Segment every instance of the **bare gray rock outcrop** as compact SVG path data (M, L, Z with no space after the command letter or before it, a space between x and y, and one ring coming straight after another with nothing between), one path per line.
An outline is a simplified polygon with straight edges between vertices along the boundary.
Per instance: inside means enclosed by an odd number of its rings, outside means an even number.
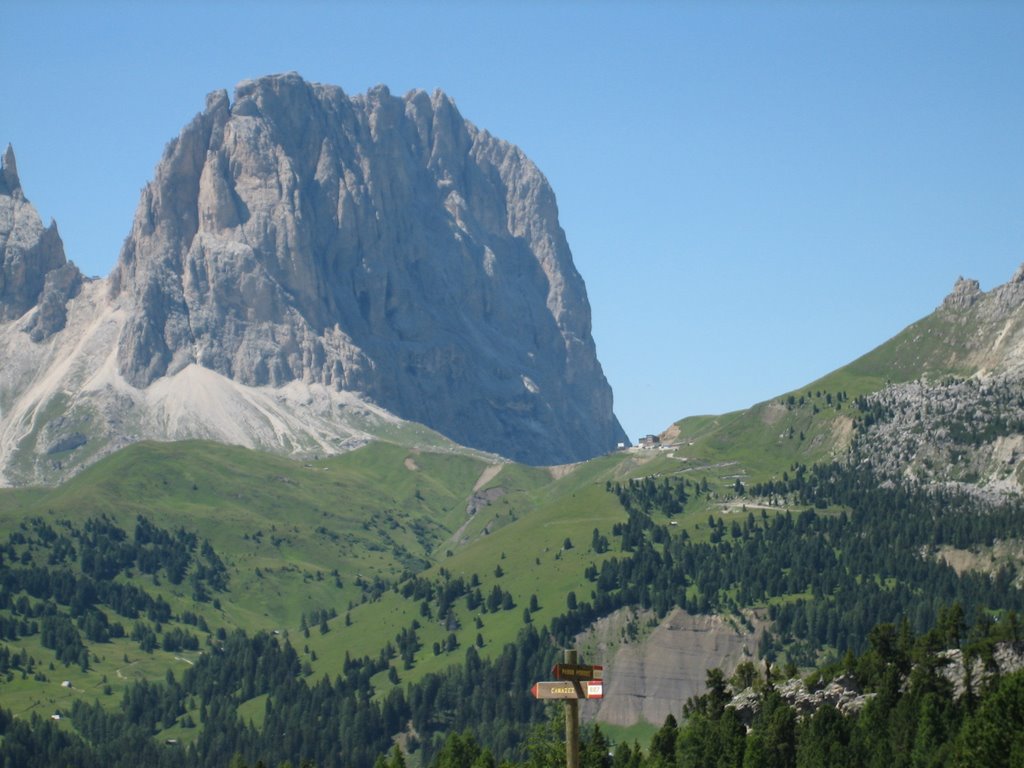
M708 668L721 668L729 675L741 661L755 658L765 624L752 613L742 621L731 615L692 615L677 607L659 621L653 612L632 608L624 608L598 620L575 640L584 660L604 666L605 697L582 709L581 718L611 725L627 726L642 722L660 725L670 713L678 717L686 700L705 691Z
M993 677L1009 675L1024 668L1024 642L1001 642L994 645L987 659L977 655L966 657L961 649L950 649L940 654L946 663L938 670L953 686L953 696L958 699L970 690L976 692L991 683Z
M956 282L954 286L954 290L944 299L942 307L949 310L965 310L970 308L982 295L979 282L975 279L968 279L961 276Z
M239 83L232 103L225 91L209 95L205 109L167 147L152 182L147 185L111 281L111 297L124 301L129 315L118 342L117 367L127 382L142 389L195 363L248 386L280 386L296 380L359 393L405 419L421 422L461 443L534 464L567 463L604 453L626 438L612 412L612 394L596 357L586 293L558 220L554 194L539 170L515 147L466 122L448 96L415 91L399 99L382 86L350 99L340 88L309 83L292 73Z
M1020 461L1024 456L1024 380L1019 373L1013 372L964 379L949 377L937 382L917 381L888 386L857 403L863 414L861 425L854 440L852 454L858 462L870 462L875 471L884 478L943 487L955 486L970 493L996 501L1008 494L1021 492L1024 476Z
M1024 265L1006 283L984 293L976 280L958 279L953 290L934 313L910 328L892 357L898 361L920 356L931 360L920 367L937 373L893 384L855 401L860 417L851 453L857 462L868 462L879 475L888 479L942 487L953 486L994 501L1024 490L1024 373Z
M55 222L44 228L38 213L24 195L19 177L13 148L8 144L0 169L0 322L17 320L39 304L40 310L27 321L26 327L33 341L39 342L65 326L67 301L76 295L81 284L81 276L77 268L66 260L62 242Z
M959 699L970 689L977 691L991 683L994 677L1012 674L1024 668L1024 642L1000 642L993 645L989 659L973 656L970 660L970 676L966 672L964 654L960 649L950 649L938 654L942 663L938 668L938 673L952 684L953 699ZM793 708L800 719L813 715L822 706L831 705L847 716L856 714L877 694L863 692L853 675L843 674L811 690L801 678L793 678L777 683L775 689L784 702ZM763 692L748 688L735 694L727 706L735 709L740 720L749 728L760 710L763 699Z
M822 686L813 690L809 689L804 681L798 678L792 678L778 684L775 689L783 701L795 710L798 718L802 718L813 715L820 707L827 705L832 706L845 715L855 715L877 694L871 693L863 693L853 677L848 675L842 675ZM740 721L749 728L753 723L761 708L764 692L748 688L735 694L727 706L735 710Z

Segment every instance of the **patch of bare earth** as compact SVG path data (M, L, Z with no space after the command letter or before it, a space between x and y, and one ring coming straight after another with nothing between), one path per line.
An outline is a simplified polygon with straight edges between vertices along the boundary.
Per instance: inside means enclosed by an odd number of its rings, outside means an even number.
M467 501L465 522L452 534L447 543L451 545L463 545L469 542L466 532L473 518L479 510L490 505L505 495L506 491L502 486L494 487L481 490L501 472L504 464L495 464L485 468L474 485L473 493Z
M679 718L683 704L692 696L704 693L707 669L720 668L729 676L741 661L754 658L765 626L758 618L750 617L753 631L743 626L737 618L714 615L691 615L681 609L674 610L654 626L649 626L654 613L630 609L622 609L597 622L577 639L583 662L604 665L604 697L596 708L589 706L581 707L582 718L626 727L641 721L661 725L669 713Z
M849 417L841 416L834 419L832 430L832 445L838 448L845 448L852 441L854 422Z
M1024 562L1024 541L1012 539L996 541L991 547L980 547L975 550L960 549L949 546L942 546L935 553L936 559L943 561L956 571L958 575L969 571L993 574L1003 566L1011 566L1018 570ZM1024 587L1024 576L1018 576L1014 583L1019 588Z
M477 492L496 477L500 473L503 468L504 464L494 464L486 467L482 472L475 484L473 489L474 493Z
M548 467L549 473L553 479L557 480L567 476L577 469L580 465L580 463L571 463L573 464L557 465Z
M761 415L761 419L764 424L770 425L779 421L787 413L787 408L783 405L777 402L772 402L764 406Z

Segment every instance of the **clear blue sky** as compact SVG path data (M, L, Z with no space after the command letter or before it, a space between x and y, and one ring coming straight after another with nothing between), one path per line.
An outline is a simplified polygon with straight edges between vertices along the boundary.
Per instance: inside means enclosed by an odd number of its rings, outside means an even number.
M465 118L524 149L552 182L577 267L587 282L598 352L615 393L615 409L631 438L661 430L682 416L738 409L796 388L861 355L938 306L959 275L978 278L986 290L1006 281L1024 259L1024 4L1007 2L673 3L669 2L87 3L5 1L0 61L0 142L14 144L24 188L45 219L56 218L69 256L89 275L110 272L139 198L164 146L203 105L206 93L254 76L290 70L355 94L381 82L400 94L412 88L442 89L454 98Z

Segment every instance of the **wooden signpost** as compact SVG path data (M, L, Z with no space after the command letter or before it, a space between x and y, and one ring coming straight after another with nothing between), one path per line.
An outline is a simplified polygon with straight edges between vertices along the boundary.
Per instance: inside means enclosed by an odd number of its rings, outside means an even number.
M599 665L582 665L578 663L576 650L564 650L564 663L555 665L552 670L552 675L557 681L536 682L531 689L532 695L538 699L560 699L565 701L566 739L566 768L579 768L579 699L603 699L603 667Z

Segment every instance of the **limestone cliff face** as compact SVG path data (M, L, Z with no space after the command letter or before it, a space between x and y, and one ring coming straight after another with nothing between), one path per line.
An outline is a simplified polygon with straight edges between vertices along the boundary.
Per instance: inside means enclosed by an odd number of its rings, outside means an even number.
M9 144L0 165L0 322L17 320L39 304L40 309L29 318L25 327L33 341L38 342L64 327L66 316L65 307L67 300L76 294L81 283L81 276L77 268L66 260L61 239L55 222L44 228L37 211L26 198L22 189L13 149Z
M351 99L337 87L312 84L291 73L240 83L232 103L225 91L209 95L205 109L170 143L142 199L110 284L110 296L128 309L117 351L118 370L130 384L142 389L195 363L247 386L280 386L295 380L360 393L401 417L426 424L461 443L536 464L570 462L605 452L625 437L612 412L612 395L596 356L585 289L559 224L554 194L539 170L516 148L467 123L446 95L413 92L400 99L381 87Z

